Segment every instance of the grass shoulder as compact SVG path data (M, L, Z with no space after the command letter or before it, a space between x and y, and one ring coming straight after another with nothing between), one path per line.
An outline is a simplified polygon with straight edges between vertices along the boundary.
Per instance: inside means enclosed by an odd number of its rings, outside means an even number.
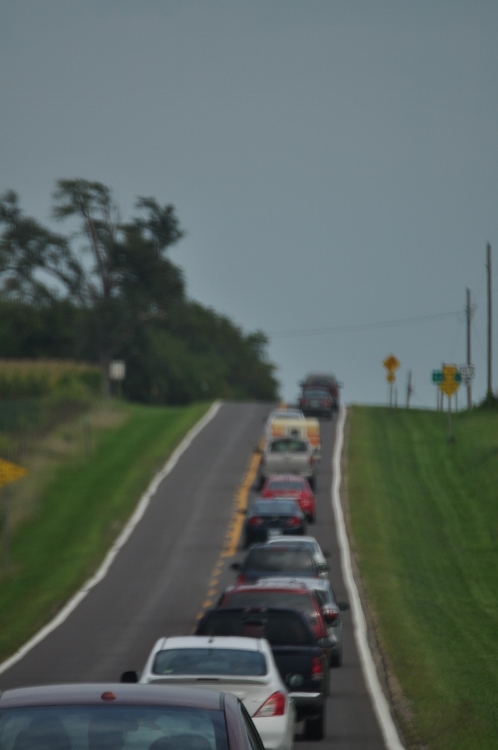
M496 411L474 410L453 415L454 441L447 442L447 415L437 412L353 406L350 411L348 454L348 483L349 509L354 547L376 625L378 641L396 681L400 683L408 709L399 716L409 747L426 747L432 750L496 748L498 721L495 704L498 687L498 525L496 490L498 483L498 428Z
M97 403L86 413L69 422L63 423L40 439L26 460L27 476L8 488L9 534L4 536L3 563L0 578L0 660L10 655L57 613L74 592L98 567L112 543L120 532L155 473L163 466L174 449L189 430L207 411L209 404L201 403L185 407L155 407L106 401ZM8 556L4 547L8 541Z

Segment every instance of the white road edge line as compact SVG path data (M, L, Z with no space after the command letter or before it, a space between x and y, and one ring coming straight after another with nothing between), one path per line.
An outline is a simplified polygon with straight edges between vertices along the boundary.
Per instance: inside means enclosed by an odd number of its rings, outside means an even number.
M63 623L94 586L98 584L106 575L115 558L143 516L160 483L172 470L181 456L188 448L195 438L210 421L214 418L221 406L221 401L216 401L210 408L204 416L193 427L173 452L164 466L153 479L142 496L133 514L105 558L102 564L95 574L83 584L82 588L76 593L55 617L15 653L0 665L0 674L6 671L21 659L50 633Z
M384 694L376 669L374 660L368 644L366 620L358 590L353 574L349 544L342 506L340 500L341 470L341 461L346 413L346 409L343 404L340 408L332 465L333 479L331 491L332 508L335 518L343 574L349 594L353 619L354 633L360 657L360 660L366 683L385 743L387 750L404 750L391 714L389 705Z

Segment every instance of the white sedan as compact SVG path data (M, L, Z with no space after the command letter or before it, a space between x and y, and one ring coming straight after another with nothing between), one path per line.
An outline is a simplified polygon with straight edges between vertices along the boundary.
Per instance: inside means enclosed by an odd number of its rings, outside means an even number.
M294 726L296 715L294 704L288 693L276 666L270 646L265 639L244 637L214 636L180 636L159 639L155 644L139 679L140 683L153 683L191 685L234 693L243 703L256 726L266 750L291 750L294 745Z

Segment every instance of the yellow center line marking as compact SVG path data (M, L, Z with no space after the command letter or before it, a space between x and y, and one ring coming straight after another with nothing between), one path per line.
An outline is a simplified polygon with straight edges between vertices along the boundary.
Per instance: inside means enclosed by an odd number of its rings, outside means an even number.
M213 599L217 591L218 579L226 562L227 558L232 557L236 554L241 532L245 518L244 512L247 508L249 492L254 482L256 476L260 458L259 450L251 456L248 468L238 489L235 495L233 512L228 524L225 536L224 546L214 567L208 585L207 597L201 605L201 610L196 616L196 622L202 617L206 609L212 606ZM262 438L257 449L262 448L264 441Z

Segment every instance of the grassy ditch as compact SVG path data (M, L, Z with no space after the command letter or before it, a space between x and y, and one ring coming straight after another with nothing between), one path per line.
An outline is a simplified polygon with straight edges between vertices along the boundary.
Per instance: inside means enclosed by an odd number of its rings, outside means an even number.
M447 441L447 416L436 412L378 408L352 407L350 415L350 435L348 447L348 490L354 547L377 628L378 639L394 678L393 683L399 682L406 701L398 701L400 720L409 746L443 750L483 750L496 748L498 732L498 541L498 410L463 412L453 416L454 442Z
M0 571L0 661L10 655L55 614L84 580L95 571L131 513L154 473L162 467L177 444L208 409L207 403L175 408L109 403L70 423L61 425L40 443L28 463L28 476L11 485L9 501L10 534L7 565L3 549L3 565Z

